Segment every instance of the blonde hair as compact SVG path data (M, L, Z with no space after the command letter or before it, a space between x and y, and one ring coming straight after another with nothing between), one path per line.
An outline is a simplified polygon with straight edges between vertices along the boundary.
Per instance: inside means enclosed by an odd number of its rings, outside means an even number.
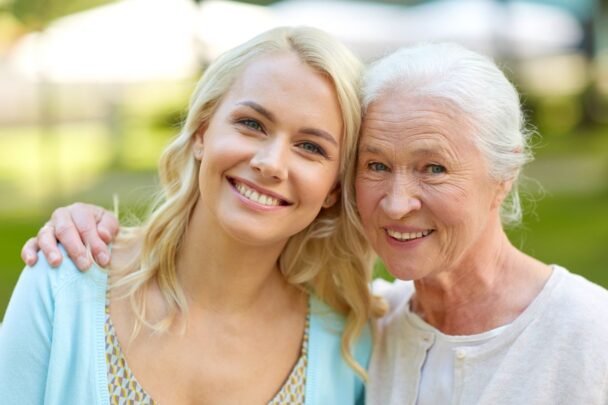
M139 230L123 233L118 243L126 243L139 237L143 239L140 255L124 269L112 287L126 287L132 308L138 320L133 333L137 334L143 324L159 332L166 329L178 314L188 311L184 292L178 281L175 263L192 212L199 195L198 178L199 162L194 158L193 147L196 132L208 123L221 100L247 65L260 56L278 52L294 52L305 63L332 80L340 104L343 122L340 174L340 179L354 175L347 164L355 159L357 140L361 119L359 91L363 67L360 61L344 46L320 30L304 27L292 28L279 28L268 31L223 54L208 67L196 87L190 103L188 116L180 133L165 150L160 160L159 171L162 193L152 214ZM309 226L290 238L279 259L280 269L288 282L312 292L345 318L341 349L346 362L365 380L365 370L355 360L351 352L353 344L370 318L381 315L384 311L383 301L372 296L369 289L372 255L363 234L354 203L354 188L342 188L340 204L322 211ZM146 320L145 288L151 280L156 280L168 309L167 317L153 324Z

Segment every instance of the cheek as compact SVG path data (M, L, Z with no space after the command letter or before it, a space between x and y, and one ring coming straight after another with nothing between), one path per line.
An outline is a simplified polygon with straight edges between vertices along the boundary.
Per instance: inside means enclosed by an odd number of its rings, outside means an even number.
M338 171L338 167L329 166L325 167L317 167L311 168L311 162L307 162L292 166L291 173L293 181L299 185L302 201L310 205L320 209L328 195L333 189L337 181ZM294 157L293 160L299 159Z
M357 180L355 183L355 189L356 203L357 209L359 213L364 224L366 223L367 215L365 215L368 211L368 202L370 199L369 190L364 186L364 182Z
M437 222L437 226L440 230L439 235L441 239L441 256L447 257L451 260L456 260L478 236L483 220L487 215L481 207L475 193L471 192L467 195L454 194L451 198L434 199L431 208L434 217Z
M357 209L361 218L361 220L364 226L368 227L372 221L374 210L381 198L382 192L380 185L376 183L360 179L355 182L356 201Z
M224 131L221 136L217 135L205 143L203 155L203 159L216 166L225 165L230 163L237 159L251 158L255 152L257 146L255 140L235 134L230 131Z

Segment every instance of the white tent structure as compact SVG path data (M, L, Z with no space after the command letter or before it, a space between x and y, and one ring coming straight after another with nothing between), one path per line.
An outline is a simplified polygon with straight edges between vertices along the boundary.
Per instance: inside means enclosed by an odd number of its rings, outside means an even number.
M172 80L190 77L197 71L198 63L196 28L199 22L199 10L191 0L124 0L56 20L42 33L28 34L9 54L9 68L34 81L42 75L50 82L114 82L123 83L153 80Z
M499 2L495 0L440 0L409 7L366 1L328 0L284 0L265 7L224 0L204 0L199 7L191 0L124 0L57 20L42 34L30 34L19 43L9 57L9 65L15 72L34 80L42 73L51 82L135 82L155 80L175 80L190 77L200 69L201 62L211 60L224 51L267 29L280 25L308 25L320 28L339 38L365 59L376 57L404 45L422 41L454 41L490 55L516 57L526 57L557 53L573 48L579 44L584 33L576 19L563 10L552 6L521 1Z
M408 7L392 4L339 0L322 1L318 0L287 0L276 3L271 7L281 21L290 25L312 25L332 33L349 45L365 59L379 56L398 47L418 42L435 41L454 41L484 53L497 56L526 57L557 53L576 47L582 40L583 32L576 18L564 10L553 6L522 1L499 2L494 0L439 0Z

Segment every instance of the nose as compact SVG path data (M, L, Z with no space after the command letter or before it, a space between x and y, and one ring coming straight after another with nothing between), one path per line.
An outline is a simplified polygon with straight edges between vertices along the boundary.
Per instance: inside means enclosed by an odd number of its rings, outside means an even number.
M380 205L385 214L391 219L395 220L399 220L421 208L421 200L417 194L415 184L412 184L412 180L398 179L394 179L391 183L386 194L381 201Z
M252 169L260 174L264 177L279 181L287 179L288 171L287 165L288 155L288 145L280 139L276 138L277 139L269 140L262 145L254 155L250 161L250 165Z

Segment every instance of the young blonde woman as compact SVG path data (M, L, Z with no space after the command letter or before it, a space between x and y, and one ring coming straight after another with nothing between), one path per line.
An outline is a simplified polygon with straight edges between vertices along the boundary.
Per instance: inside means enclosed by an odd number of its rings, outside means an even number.
M111 263L106 270L95 267L82 274L68 258L57 272L41 257L35 267L24 269L10 302L0 335L0 397L4 403L119 403L288 404L352 404L363 400L363 383L371 346L367 320L383 311L381 302L373 299L368 290L370 255L357 222L351 189L341 189L342 180L354 173L346 164L354 162L360 120L359 83L362 65L345 47L318 30L307 28L282 28L268 31L219 57L205 72L194 93L184 127L178 137L166 148L159 165L163 196L143 226L121 232L113 246Z

